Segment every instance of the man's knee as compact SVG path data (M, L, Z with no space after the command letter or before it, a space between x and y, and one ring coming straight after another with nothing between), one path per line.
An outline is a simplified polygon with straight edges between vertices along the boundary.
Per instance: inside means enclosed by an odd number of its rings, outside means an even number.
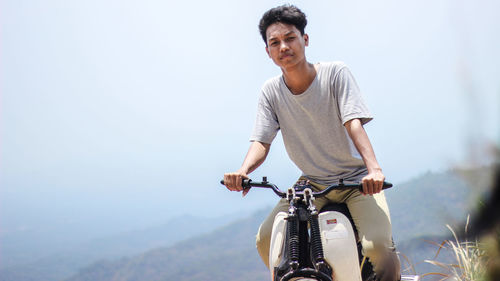
M262 225L261 225L258 230L256 237L256 244L257 248L260 248L264 242L266 240L264 236L265 236L265 233L262 233Z
M265 264L267 267L269 263L269 251L270 237L270 233L265 232L267 231L262 231L262 226L261 224L257 233L256 238L256 244L257 250L262 260Z

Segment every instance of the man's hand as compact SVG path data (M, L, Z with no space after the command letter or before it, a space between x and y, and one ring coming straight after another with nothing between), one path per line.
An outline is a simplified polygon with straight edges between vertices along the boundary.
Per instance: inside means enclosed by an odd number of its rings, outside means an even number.
M385 178L383 174L381 169L377 169L372 171L366 176L362 179L363 191L362 193L365 195L372 195L380 192L382 189Z
M224 184L227 188L228 189L232 191L243 191L243 196L244 196L248 193L249 189L242 190L243 189L242 184L243 179L248 179L248 176L244 173L237 171L239 172L228 173L224 174Z
M241 167L238 171L232 173L228 173L224 174L224 184L229 190L234 191L243 191L243 197L247 194L250 189L243 189L242 184L242 179L248 179L247 175L253 171L264 162L265 158L266 158L270 148L270 144L260 142L256 141L253 141L250 147L243 163Z
M242 179L248 179L247 175L253 171L259 166L263 163L270 149L270 144L264 143L257 141L253 141L250 147L243 163L241 167L238 171L232 173L228 173L224 174L224 184L229 190L234 191L243 191L243 197L247 194L250 189L243 189L242 184Z

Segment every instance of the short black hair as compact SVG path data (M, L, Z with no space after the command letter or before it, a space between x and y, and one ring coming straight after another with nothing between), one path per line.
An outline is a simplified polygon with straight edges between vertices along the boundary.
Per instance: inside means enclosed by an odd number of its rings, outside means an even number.
M301 33L301 35L304 35L305 26L307 25L307 21L306 16L300 9L293 5L286 4L271 9L264 13L259 23L259 30L262 37L267 46L267 39L266 32L268 27L273 24L279 22L287 24L294 25Z

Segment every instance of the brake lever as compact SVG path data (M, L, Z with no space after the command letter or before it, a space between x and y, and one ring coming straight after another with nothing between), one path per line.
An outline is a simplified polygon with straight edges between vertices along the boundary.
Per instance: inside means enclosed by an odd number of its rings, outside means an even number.
M244 187L242 191L242 197L245 197L248 193L250 191L251 187Z

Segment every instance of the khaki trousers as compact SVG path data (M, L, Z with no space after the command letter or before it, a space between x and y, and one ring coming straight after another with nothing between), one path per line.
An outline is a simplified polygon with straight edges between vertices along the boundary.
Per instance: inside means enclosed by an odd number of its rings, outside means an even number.
M374 267L377 274L380 270L377 266L388 250L393 251L392 231L388 206L383 192L373 195L364 195L357 190L346 190L342 191L332 191L325 197L314 200L317 209L319 210L329 202L335 202L346 203L352 216L354 222L362 245L363 255L369 259ZM257 236L256 243L258 251L265 265L269 268L269 253L270 241L273 223L275 217L278 212L288 212L288 203L285 199L281 199L273 210L260 226ZM325 188L326 186L310 182L316 192Z

